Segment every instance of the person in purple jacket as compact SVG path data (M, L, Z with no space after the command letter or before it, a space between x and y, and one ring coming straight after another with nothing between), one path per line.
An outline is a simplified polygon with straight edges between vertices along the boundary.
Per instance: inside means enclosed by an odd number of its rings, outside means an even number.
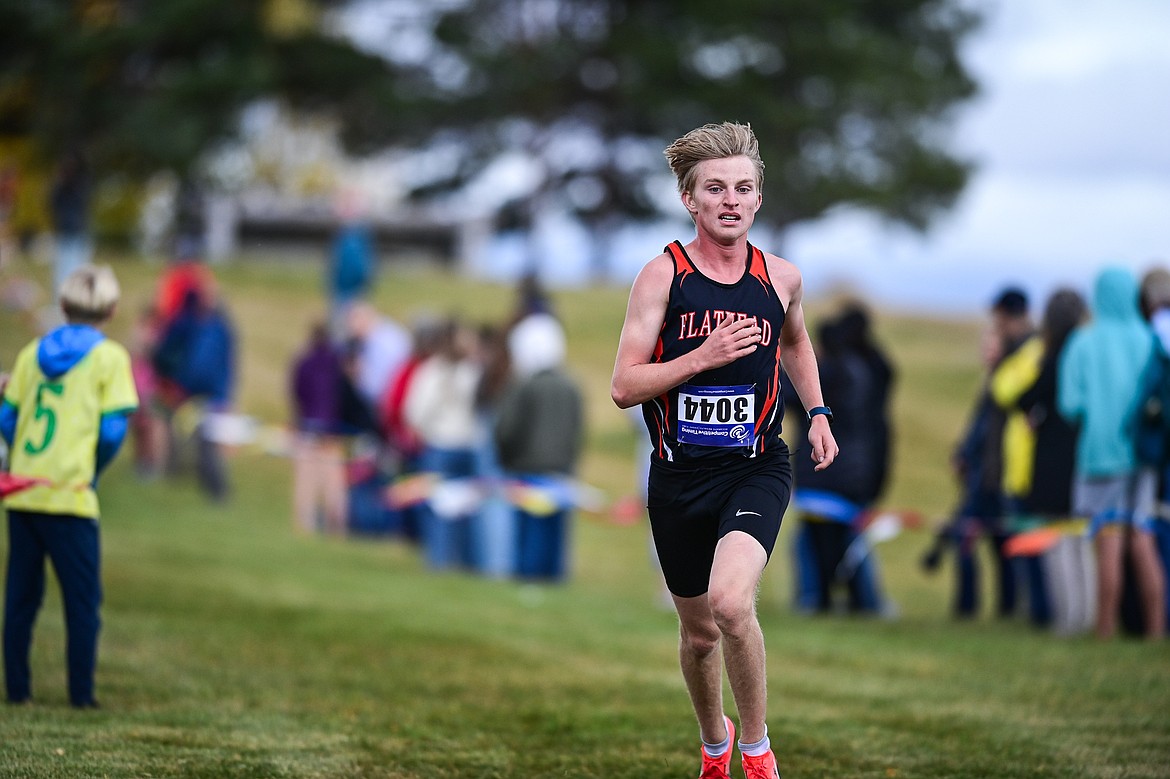
M347 497L345 471L345 447L342 414L342 397L344 378L341 357L331 342L326 325L316 324L312 329L308 343L296 360L290 376L292 405L295 429L293 506L296 529L303 532L316 531L319 515L323 520L325 532L343 533L347 525Z

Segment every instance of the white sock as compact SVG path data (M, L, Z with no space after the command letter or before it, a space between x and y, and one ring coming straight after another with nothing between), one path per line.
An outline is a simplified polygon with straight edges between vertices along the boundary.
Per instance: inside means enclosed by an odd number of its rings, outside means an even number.
M762 755L769 751L770 747L770 741L767 732L767 726L765 726L765 735L760 741L746 745L743 741L739 741L739 747L741 754L753 757L757 757Z
M724 739L720 742L714 744L702 741L704 751L708 757L715 758L722 757L731 747L731 740L730 729Z

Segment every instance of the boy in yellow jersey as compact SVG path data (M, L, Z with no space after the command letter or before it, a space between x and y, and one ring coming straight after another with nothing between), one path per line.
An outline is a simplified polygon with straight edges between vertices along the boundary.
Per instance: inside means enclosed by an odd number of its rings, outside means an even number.
M95 708L94 681L102 594L100 574L99 507L94 487L99 473L113 458L125 436L129 416L138 404L127 351L97 329L112 316L121 293L115 276L108 266L85 265L70 273L60 288L60 303L67 323L30 343L18 355L0 405L0 434L9 445L11 475L37 482L31 487L9 495L4 501L8 512L8 558L4 605L3 650L7 701L20 704L31 699L29 660L32 630L45 592L45 557L51 561L60 584L66 621L69 700L77 708Z

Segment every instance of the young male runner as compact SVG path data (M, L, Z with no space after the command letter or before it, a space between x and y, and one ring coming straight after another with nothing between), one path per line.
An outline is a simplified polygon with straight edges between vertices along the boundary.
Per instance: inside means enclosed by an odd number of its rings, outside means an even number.
M735 730L723 711L721 652L740 719L740 750L747 779L777 779L779 775L767 735L765 645L755 611L757 585L774 545L791 492L791 468L787 447L779 436L784 411L780 383L783 368L810 414L808 439L817 470L830 466L839 451L829 426L833 415L823 404L816 361L802 313L802 278L795 265L751 246L746 235L762 202L763 165L751 126L727 123L700 126L664 150L698 234L686 246L676 241L644 267L633 284L618 348L611 388L612 399L623 409L640 403L653 443L647 500L653 535L666 581L680 619L680 663L700 729L703 779L728 778Z

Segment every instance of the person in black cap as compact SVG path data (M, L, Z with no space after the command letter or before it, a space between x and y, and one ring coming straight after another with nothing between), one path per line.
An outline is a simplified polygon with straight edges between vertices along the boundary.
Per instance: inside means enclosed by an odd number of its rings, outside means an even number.
M1035 332L1029 313L1029 302L1026 293L1018 287L1007 287L995 298L991 307L992 329L1003 341L1003 352L1000 359L1006 358L1028 339Z
M978 538L987 537L991 540L998 578L996 613L1002 617L1010 616L1016 610L1017 592L1015 575L1003 549L1008 536L1003 526L1002 457L1002 435L1005 416L990 396L985 378L964 433L952 457L952 465L961 486L960 502L950 523L941 531L934 547L923 557L923 564L929 571L937 567L947 542L954 544L956 553L956 586L954 613L958 618L975 617L979 610L980 578L975 546ZM1020 287L1008 286L993 299L990 309L991 326L984 339L984 358L989 379L1001 361L1014 353L1033 333L1027 294Z

